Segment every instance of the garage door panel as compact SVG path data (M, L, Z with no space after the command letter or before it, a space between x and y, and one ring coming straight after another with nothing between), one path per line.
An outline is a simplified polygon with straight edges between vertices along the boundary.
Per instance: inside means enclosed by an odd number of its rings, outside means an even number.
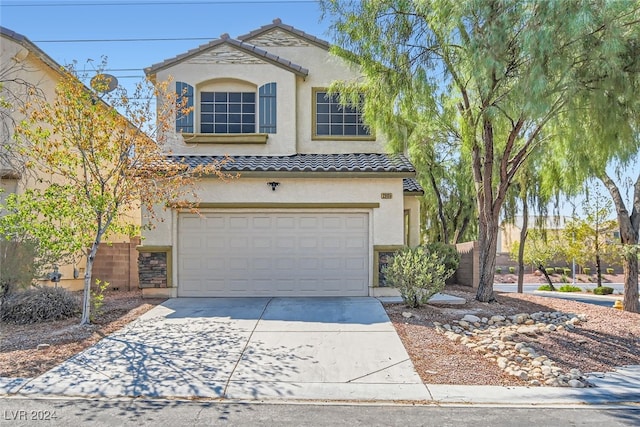
M209 213L201 215L183 214L179 216L178 249L178 296L360 296L368 294L369 256L368 215L363 213L259 213Z

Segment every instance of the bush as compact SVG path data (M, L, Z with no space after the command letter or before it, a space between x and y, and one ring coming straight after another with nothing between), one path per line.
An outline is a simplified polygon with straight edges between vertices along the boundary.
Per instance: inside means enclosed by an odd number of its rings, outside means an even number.
M562 270L564 275L569 276L571 275L572 271L570 268L563 268L563 270Z
M614 274L614 269L612 268L607 268L606 270L607 274L611 274L610 275Z
M61 288L45 287L35 287L14 293L8 296L2 303L0 307L0 321L7 322L25 324L64 319L75 316L80 310L80 304L78 298L66 289Z
M583 272L585 275L589 275L591 271L592 270L588 267L584 267L586 268L583 268Z
M555 269L552 267L549 267L545 268L545 269L547 273L547 274L551 275L555 274Z
M563 292L582 292L582 288L568 284L566 284L558 288L558 291Z
M512 274L516 273L515 272L515 267L511 266L510 268L509 266L509 272Z
M610 287L602 286L601 287L597 287L593 289L593 293L597 295L608 295L613 293L614 289Z
M424 247L428 253L434 253L438 255L444 265L446 270L453 270L454 272L458 269L460 260L460 256L458 252L454 246L439 242L434 242L424 245Z
M502 272L502 268L501 267L497 267L496 269L496 273L499 274L503 273Z
M561 276L561 279L562 283L568 283L569 281L567 275L564 274L564 272Z
M398 289L405 304L414 308L426 303L433 295L444 289L446 279L452 275L455 270L446 268L443 255L437 251L431 252L425 247L406 248L395 253L392 261L385 270L385 276L389 284Z
M548 284L544 284L544 285L539 286L537 290L544 291L552 291L552 289L550 285Z

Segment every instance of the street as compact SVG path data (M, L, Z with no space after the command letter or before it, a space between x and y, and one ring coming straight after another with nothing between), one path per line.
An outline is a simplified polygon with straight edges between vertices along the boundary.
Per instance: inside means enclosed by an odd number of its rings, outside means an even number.
M209 401L137 400L37 399L5 398L0 400L0 425L23 426L47 425L52 426L86 425L97 426L155 426L159 425L176 426L220 425L249 426L384 426L398 425L456 427L466 425L504 427L517 425L538 426L631 426L640 424L640 407L593 407L585 406L544 408L540 407L518 408L514 407L454 406L421 405L325 404L292 403L280 404L215 402Z
M608 283L602 286L612 287L614 291L613 295L605 296L601 296L590 294L563 292L547 293L549 292L534 292L542 285L538 283L534 284L524 284L523 288L525 293L534 293L541 296L565 299L607 307L612 307L617 298L622 300L623 284L619 283ZM513 283L506 284L504 283L494 283L494 290L498 292L517 292L517 284ZM577 284L584 289L592 289L596 286L593 284L588 286ZM555 284L556 287L560 287L562 284Z

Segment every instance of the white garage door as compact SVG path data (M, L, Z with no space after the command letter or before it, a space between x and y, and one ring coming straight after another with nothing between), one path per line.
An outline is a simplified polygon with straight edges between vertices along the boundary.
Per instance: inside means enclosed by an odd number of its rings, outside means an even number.
M178 294L185 297L202 296L218 297L241 296L366 296L368 292L369 258L369 235L368 215L364 213L269 213L223 213L183 214L179 215L178 240Z

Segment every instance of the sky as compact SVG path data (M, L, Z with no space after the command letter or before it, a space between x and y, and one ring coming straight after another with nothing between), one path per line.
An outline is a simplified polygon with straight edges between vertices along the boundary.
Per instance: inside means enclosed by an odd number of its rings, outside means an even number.
M143 69L207 43L225 33L234 38L271 23L275 18L280 18L283 23L330 42L332 38L329 33L330 21L322 18L321 8L316 0L83 0L0 0L0 25L24 35L62 66L77 61L77 70L91 70L96 67L86 60L93 60L97 66L105 55L108 62L107 72L115 76L120 84L131 90L144 76ZM582 198L572 200L577 209L565 200L561 201L560 211L562 215L579 215ZM630 199L630 192L626 191L627 204Z
M86 60L93 60L95 64L99 64L103 55L107 57L108 65L106 72L115 76L121 84L130 87L144 77L144 68L207 43L225 33L234 38L271 23L276 17L286 24L330 42L328 20L321 20L321 10L317 1L307 0L91 0L0 0L0 25L25 36L61 65L67 65L76 60L78 69L92 70L96 67Z

